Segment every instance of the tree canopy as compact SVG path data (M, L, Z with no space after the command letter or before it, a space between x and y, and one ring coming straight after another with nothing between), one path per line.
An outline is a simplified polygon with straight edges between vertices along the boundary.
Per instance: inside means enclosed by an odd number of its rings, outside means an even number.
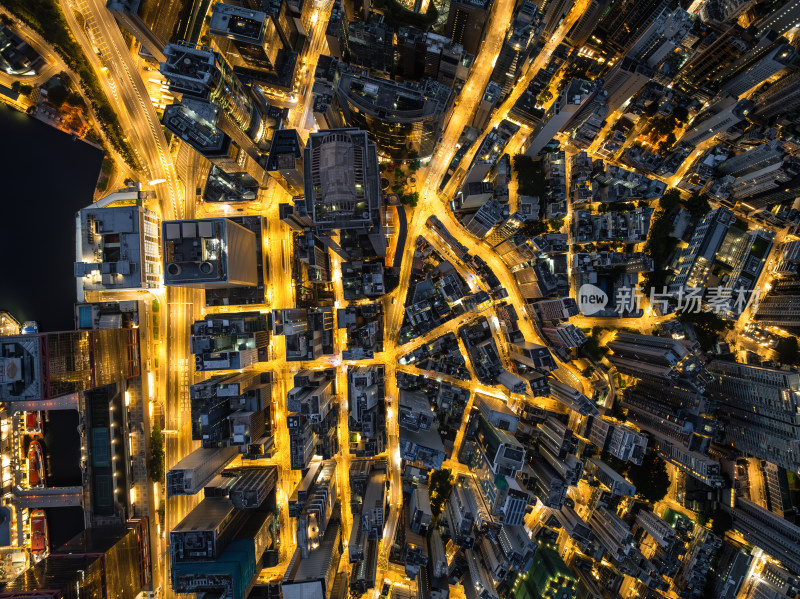
M668 491L670 484L670 479L667 471L665 461L652 451L644 457L642 464L639 466L631 464L628 468L626 474L631 483L635 485L637 491L637 495L651 503L656 503L665 497Z
M547 224L543 221L538 220L534 221L528 221L523 224L520 229L520 232L524 235L528 237L535 237L546 233L548 229Z
M680 192L675 188L668 188L659 200L659 204L662 210L668 212L677 207L681 199Z
M712 515L712 522L711 529L713 533L720 537L723 537L727 531L731 529L733 525L732 517L728 511L718 506L714 511Z
M400 202L404 205L410 206L412 208L417 206L419 199L419 192L413 192L411 193L404 193L400 195Z
M800 351L798 347L798 342L796 337L784 337L779 340L776 350L778 354L778 358L781 363L785 365L797 365L800 361Z
M431 472L429 480L429 485L431 505L431 511L434 516L438 516L442 511L442 507L449 496L452 489L452 474L450 469L444 469Z
M153 428L151 432L150 441L150 455L148 459L148 473L150 477L154 482L158 482L164 485L165 479L165 453L163 432L159 429Z
M704 194L702 195L694 194L688 198L685 203L686 208L693 217L700 218L710 211L711 207L708 201L708 197Z

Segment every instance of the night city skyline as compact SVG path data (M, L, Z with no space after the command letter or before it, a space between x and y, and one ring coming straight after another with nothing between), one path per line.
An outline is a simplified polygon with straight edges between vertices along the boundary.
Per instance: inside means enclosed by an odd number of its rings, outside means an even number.
M5 142L0 163L8 205L0 235L8 268L0 297L0 599L360 599L798 599L800 586L800 0L0 0L0 132Z

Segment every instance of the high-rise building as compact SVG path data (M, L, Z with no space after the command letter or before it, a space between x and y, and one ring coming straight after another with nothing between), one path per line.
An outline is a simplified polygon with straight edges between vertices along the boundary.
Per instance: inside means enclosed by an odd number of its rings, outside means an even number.
M747 542L762 549L768 555L778 560L786 567L795 572L800 571L800 527L791 523L779 516L741 496L736 496L734 508L729 508L733 521L733 528L741 533Z
M726 482L721 473L719 461L698 451L689 449L687 445L656 435L652 441L652 448L663 459L690 476L704 483L713 488L722 488Z
M321 130L311 134L304 152L303 162L304 174L304 201L295 205L295 210L302 215L310 217L319 235L329 235L334 232L346 230L367 236L376 254L381 257L386 255L386 242L384 230L384 210L377 156L375 145L368 139L366 131L355 129Z
M509 344L508 351L511 359L531 368L549 372L557 369L557 365L549 349L545 346L530 342L523 341L521 342Z
M591 530L584 520L579 516L575 510L567 505L565 505L559 510L554 510L554 514L556 518L568 535L579 543L588 543L591 539Z
M717 25L721 25L727 22L735 22L738 16L750 9L754 3L752 0L709 0L702 5L698 13L701 20L705 23L711 23Z
M629 526L613 511L603 507L597 507L592 511L588 521L589 525L603 547L615 561L623 561L629 556L636 552L634 539Z
M682 250L677 267L677 271L669 287L671 293L675 293L682 289L704 287L708 275L718 252L730 227L735 221L735 217L732 211L726 208L718 208L707 213L698 223L686 248Z
M106 6L121 26L133 35L147 53L159 62L165 60L164 49L168 42L176 41L175 31L178 19L163 12L175 10L179 12L183 10L184 0L167 8L158 3L151 0L107 0Z
M625 333L619 333L606 345L615 352L606 358L621 372L648 382L661 383L701 391L713 377L709 376L700 360L678 340L667 338Z
M580 109L593 97L597 90L592 83L579 79L572 79L551 105L540 122L528 138L524 152L525 156L536 157L559 131L563 130L577 114Z
M326 459L331 458L338 449L337 437L338 411L334 401L335 385L335 372L332 368L323 370L303 370L294 375L294 387L287 393L287 426L289 430L291 467L295 470L305 470L315 454L321 455Z
M203 448L237 446L240 452L250 456L269 455L274 444L271 422L272 382L271 373L259 373L246 372L237 374L220 374L190 387L192 439L200 441Z
M464 218L464 225L468 232L477 238L482 239L494 227L502 221L503 206L495 199L490 199L479 207L476 212Z
M578 315L579 311L576 301L572 298L566 298L562 299L554 299L537 301L533 306L534 310L539 318L543 321L549 321L568 320L570 317Z
M500 430L508 431L512 436L517 430L520 419L504 402L494 397L478 393L476 397L478 404L478 408L488 423Z
M797 513L792 501L788 477L787 470L776 465L770 462L762 462L761 470L763 474L764 482L764 489L766 493L767 506L771 511L788 520L796 524L796 517Z
M753 33L744 29L736 24L721 26L710 26L699 44L693 57L682 67L678 77L679 84L683 90L693 95L701 93L704 99L710 99L716 92L711 83L717 80L718 76L748 52L755 44L755 39Z
M585 472L594 477L610 491L616 495L634 497L636 492L636 487L602 460L595 458L589 458L586 462Z
M510 28L507 32L496 62L489 79L498 84L501 88L504 95L509 93L515 84L522 68L529 55L539 33L541 17L535 4L525 0L519 14L513 20ZM526 12L521 11L527 8Z
M566 501L568 488L568 483L546 459L535 460L522 471L519 475L526 489L532 492L541 501L544 506L555 509L560 509Z
M429 63L428 58L435 58L427 55L428 46L425 32L415 27L400 27L397 32L397 37L394 45L395 61L394 75L398 77L418 80L428 74L429 69L434 70L434 65ZM445 37L441 36L444 43L455 45L452 41Z
M475 129L483 130L487 125L493 111L499 102L503 95L503 88L497 83L490 81L487 85L471 124Z
M224 497L213 496L205 498L180 521L170 532L170 550L173 573L179 564L194 562L209 562L220 558L237 533L248 513L244 510L238 510Z
M213 218L162 222L162 232L165 285L211 288L220 287L253 286L258 284L257 253L261 249L257 246L254 232L228 219Z
M495 576L501 577L502 572L495 569L490 570L490 566L496 565L490 561L488 565L482 555L488 554L484 539L479 537L476 541L476 549L464 549L463 554L468 568L464 576L466 599L498 599L495 583Z
M709 369L717 378L709 387L709 391L718 403L721 418L725 421L726 441L743 452L794 471L800 470L800 373L777 369L722 361L713 361Z
M707 580L707 574L711 563L722 547L723 540L704 527L695 527L692 538L678 570L673 578L673 584L676 590L689 594L693 589L705 584Z
M254 158L258 159L256 146L267 142L271 131L265 111L265 105L258 101L250 90L240 80L233 71L231 65L218 53L204 46L181 43L168 45L165 50L166 59L160 66L161 74L168 80L171 93L181 94L183 99L192 99L205 103L211 103L220 109L213 124L230 137Z
M588 423L587 430L582 436L588 437L591 442L602 451L606 451L617 459L624 461L629 461L635 464L641 465L647 446L647 438L630 427L606 418L598 418L588 417L584 420Z
M465 51L474 56L478 54L483 35L483 29L488 15L487 4L484 0L451 0L444 34L454 42L462 45Z
M168 498L179 495L195 495L207 485L222 469L240 455L237 448L231 445L217 448L198 448L183 458L168 471L166 477L166 494Z
M459 475L456 479L451 493L445 505L444 517L447 522L454 543L461 547L472 547L475 541L474 535L476 527L480 528L483 522L492 520L471 477Z
M746 599L790 599L800 594L800 578L795 574L772 562L766 562L761 572L760 577L755 580L746 596Z
M559 556L557 551L541 542L536 551L531 568L514 594L515 599L523 599L537 597L556 597L566 599L570 599L578 596L578 579Z
M570 124L569 129L569 133L572 145L579 148L586 149L593 143L603 126L610 109L606 101L606 92L601 89L596 96L582 108L580 112ZM561 193L561 186L558 186L559 190L557 198L566 196L566 188Z
M794 112L800 105L800 69L787 74L771 85L765 90L751 97L756 107L749 117L754 121L764 123L780 115Z
M431 32L426 32L423 39L424 43L424 76L434 78L439 82L450 87L457 88L459 84L465 82L471 69L474 57L466 52L461 44L453 43L448 37Z
M367 22L361 21L351 21L343 32L342 47L343 58L347 63L364 68L377 75L389 76L393 73L394 63L393 32L391 27L382 20L371 20Z
M554 326L548 326L542 327L542 332L547 339L556 347L565 348L575 348L580 347L588 340L582 331L574 325L566 323L562 323Z
M626 56L643 63L652 68L656 67L672 52L678 47L691 30L693 26L693 21L690 14L681 8L671 10L665 7L656 18L627 49Z
M273 335L281 335L285 337L286 357L287 361L308 361L315 360L324 355L330 355L334 353L334 316L332 307L321 307L317 308L273 310Z
M302 559L309 559L319 547L321 541L331 526L338 526L337 521L340 515L337 488L337 463L333 460L323 460L315 459L304 474L300 483L295 489L288 500L289 516L296 519L297 551Z
M471 67L472 57L465 52L462 45L454 42L447 37L431 32L425 32L413 27L399 27L397 34L394 51L395 59L395 75L406 79L419 80L424 77L434 79L450 87L455 87L456 81L465 81Z
M470 434L474 436L476 450L473 454L473 462L482 467L485 460L494 475L514 477L524 464L525 451L523 447L515 437L507 431L501 430L492 425L482 414L478 414L469 426Z
M727 79L721 88L722 93L730 94L735 97L740 97L745 93L796 62L797 56L797 50L783 38L779 38L761 52L753 51L745 56L741 64L737 63L720 75L722 79Z
M536 254L533 247L526 236L521 233L516 233L509 238L497 244L494 249L501 259L507 266L512 267L517 266L536 259Z
M640 509L636 516L636 523L650 535L660 546L665 547L671 546L677 539L675 530L671 525L651 511L647 509Z
M295 129L281 129L274 134L266 167L267 172L274 178L294 197L302 195L303 191L303 157L305 145Z
M743 99L737 101L735 97L728 95L723 95L711 104L693 120L694 126L690 129L680 138L679 142L693 146L697 146L702 142L724 132L744 120L754 105L750 100Z
M597 26L601 18L609 8L612 0L591 0L587 8L566 35L564 40L575 48L579 48L585 44Z
M399 435L400 454L402 458L411 462L418 462L427 468L440 469L446 456L443 442L438 430L425 430L413 431L401 426Z
M295 549L294 554L281 583L281 593L285 599L331 599L341 552L342 525L338 503L325 530L314 550L309 552L306 557L302 556L300 548Z
M430 524L432 517L428 485L423 482L414 487L411 494L409 510L410 528L414 533L425 535ZM377 505L382 513L385 506L385 498L383 503ZM385 495L385 485L381 480L381 486Z
M524 573L529 571L533 564L533 559L537 550L537 545L535 541L529 537L524 526L517 526L503 525L498 535L497 543L506 559L506 563L510 564L510 569L519 573Z
M792 29L797 27L800 22L800 6L795 2L788 0L775 10L773 10L756 24L757 28L757 32L759 36L763 35L766 31L771 30L779 35L783 35Z
M780 139L776 139L754 147L728 159L719 164L716 168L716 172L720 175L729 175L735 177L741 177L760 170L768 166L781 162L786 154L784 143Z
M554 379L549 381L550 392L553 397L569 408L583 415L599 415L599 410L592 400L582 393L569 385L562 383L558 379Z
M213 5L209 28L209 33L214 36L215 44L234 67L241 66L252 71L261 72L275 76L279 53L284 47L276 22L264 12L250 9L246 7L219 2Z
M661 437L667 437L689 445L691 436L694 432L703 433L703 420L693 416L707 411L707 399L700 393L675 387L665 388L661 385L653 383L639 382L635 386L627 387L623 393L622 405L629 410L629 418L638 426Z
M789 155L783 160L764 167L747 175L738 178L730 184L730 190L733 198L752 209L761 208L793 199L797 196L800 189L800 161Z
M419 82L405 81L401 83L369 76L351 69L343 69L336 90L336 98L346 125L368 131L380 153L396 160L403 160L411 157L422 158L430 156L449 116L453 99L453 92L451 88L433 79L424 79Z
M487 243L491 246L495 247L507 240L517 233L527 219L526 215L518 211L511 215L500 223L490 231L486 238Z
M766 263L767 257L771 251L775 232L765 229L754 229L741 237L744 246L740 250L737 244L732 244L733 248L729 255L735 256L734 266L729 278L723 287L724 293L728 296L727 305L727 315L731 317L737 317L746 309L745 294L751 292L755 295L761 291L754 288Z
M381 364L376 366L348 367L347 375L348 379L349 431L358 433L357 442L350 444L350 452L360 456L373 456L383 452L386 444L386 413L384 368ZM400 394L399 420L404 420L403 399L405 391L401 389ZM427 413L417 415L423 418L431 418L430 409L428 405Z
M543 36L548 39L553 35L563 19L569 11L572 5L568 0L546 0L540 4L544 16L543 23Z
M195 371L224 370L239 370L260 361L266 361L269 338L266 315L256 312L210 314L203 320L195 321L191 327L190 350L195 356Z
M215 168L221 171L225 177L224 181L232 180L243 187L256 188L266 186L266 174L252 143L247 139L241 140L242 135L235 135L238 141L217 127L220 119L220 107L207 102L186 99L179 103L171 104L165 108L162 120L164 127L187 143L201 155L210 161Z
M755 314L754 319L758 322L768 326L779 327L792 332L800 330L800 280L796 275L789 278L775 281L769 292L760 299Z
M706 399L698 393L673 387L666 389L661 384L639 383L624 390L623 404L628 411L628 419L651 436L650 447L661 457L688 475L714 488L721 488L724 483L719 462L708 455L711 441L715 439L717 426L702 415L706 408Z
M637 39L648 25L660 15L663 9L675 5L668 0L616 0L605 14L599 24L599 30L603 39L614 49L618 51L624 50L632 39Z
M519 526L523 524L523 520L529 505L533 505L537 502L527 491L522 489L515 478L494 474L488 462L485 458L480 463L473 466L476 476L476 481L486 503L498 523L514 526Z
M350 561L353 566L351 584L351 588L369 589L375 586L377 570L377 563L374 558L378 550L379 542L383 537L386 516L388 516L386 475L387 462L383 460L354 460L351 465L349 472L351 498L350 503L353 515L353 522L347 547ZM426 526L430 517L430 502L427 498L427 485L421 481L417 487L419 492L414 491L416 499L410 513L412 525Z

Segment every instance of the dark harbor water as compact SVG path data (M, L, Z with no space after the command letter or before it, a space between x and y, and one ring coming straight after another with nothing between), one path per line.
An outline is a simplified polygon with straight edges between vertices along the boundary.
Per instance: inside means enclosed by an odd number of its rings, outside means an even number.
M0 201L2 205L0 216L0 258L2 265L0 284L0 309L9 310L19 321L36 320L41 331L74 330L75 280L73 276L73 265L75 254L75 212L91 203L102 160L101 151L39 121L0 104Z
M85 529L84 520L84 510L80 507L61 507L57 508L45 508L47 522L50 546L51 550L56 549L71 539L76 535Z
M82 477L80 467L80 436L78 430L79 419L77 410L56 410L44 412L44 429L43 448L46 466L47 486L58 487L81 486Z
M44 437L42 442L46 467L47 485L53 487L81 486L82 481L80 466L80 436L78 430L79 419L77 411L69 410L47 411L44 416ZM67 508L47 508L46 514L51 546L53 550L63 544L84 529L84 513L82 507L69 507Z

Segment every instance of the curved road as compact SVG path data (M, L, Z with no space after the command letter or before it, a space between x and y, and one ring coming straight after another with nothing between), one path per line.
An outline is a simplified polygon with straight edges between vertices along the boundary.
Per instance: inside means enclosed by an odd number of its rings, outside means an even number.
M191 212L184 210L183 199L172 158L160 122L128 48L113 16L101 0L60 0L61 7L72 31L87 56L110 100L115 104L120 121L131 129L125 133L135 136L137 142L132 144L139 160L150 180L166 180L154 186L164 219L190 218ZM85 27L81 27L72 10L80 12L85 19ZM95 52L95 48L100 51L101 57Z

